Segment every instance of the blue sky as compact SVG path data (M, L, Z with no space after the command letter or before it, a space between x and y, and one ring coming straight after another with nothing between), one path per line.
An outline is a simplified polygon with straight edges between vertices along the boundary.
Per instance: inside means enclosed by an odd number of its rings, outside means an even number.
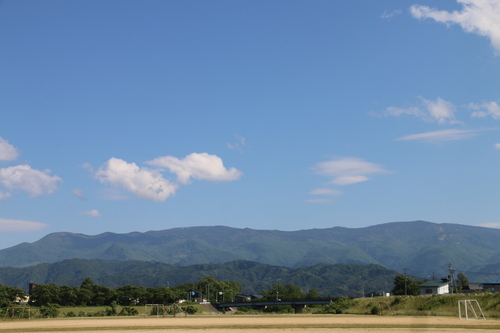
M48 233L64 231L91 234L109 231L120 233L206 225L223 225L240 228L293 230L339 226L357 228L386 222L420 220L499 227L500 219L500 0L326 1L3 1L0 5L0 248L37 240Z

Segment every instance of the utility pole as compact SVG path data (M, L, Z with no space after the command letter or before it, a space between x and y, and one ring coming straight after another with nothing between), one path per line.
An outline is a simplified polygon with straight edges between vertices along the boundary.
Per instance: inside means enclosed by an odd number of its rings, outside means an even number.
M454 274L455 270L452 269L452 264L451 262L448 264L449 268L449 278L450 282L451 294L453 294L454 284Z
M279 277L277 280L277 285L276 298L277 303L279 300L279 284L281 279Z
M405 297L407 294L407 270L409 270L408 268L404 268L403 270L404 272L405 288Z

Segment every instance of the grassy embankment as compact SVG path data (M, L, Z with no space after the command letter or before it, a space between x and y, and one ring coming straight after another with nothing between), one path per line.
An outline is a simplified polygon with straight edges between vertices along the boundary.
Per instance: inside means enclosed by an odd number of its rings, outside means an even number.
M458 300L477 300L484 314L488 318L500 318L500 293L478 293L480 294L466 295L459 294L455 295L408 296L397 296L354 299L353 305L342 311L346 314L371 314L376 313L376 309L383 308L383 315L439 316L458 316ZM469 317L474 315L469 311ZM464 313L464 309L462 305L462 313Z

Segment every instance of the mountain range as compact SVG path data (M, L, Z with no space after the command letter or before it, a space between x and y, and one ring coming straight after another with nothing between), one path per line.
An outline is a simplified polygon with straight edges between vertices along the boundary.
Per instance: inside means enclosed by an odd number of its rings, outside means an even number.
M481 274L481 279L487 279L488 274L497 274L500 260L500 229L454 224L440 224L422 221L388 223L361 228L338 227L292 231L241 229L222 226L174 228L167 230L118 234L109 232L93 236L64 232L52 233L33 243L23 243L0 251L0 267L26 267L44 263L53 263L67 259L84 259L154 261L179 266L214 263L223 263L239 260L246 260L264 264L294 268L319 264L353 263L360 264L375 264L401 272L406 268L409 274L424 277L447 275L450 267L457 271Z

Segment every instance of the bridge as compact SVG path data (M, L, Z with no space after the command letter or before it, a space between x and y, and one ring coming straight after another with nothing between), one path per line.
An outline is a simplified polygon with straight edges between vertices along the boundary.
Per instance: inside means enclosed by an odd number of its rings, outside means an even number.
M337 300L338 298L324 298L320 299L295 299L273 300L259 300L255 299L251 301L230 302L214 303L211 304L218 310L226 308L235 307L251 307L257 311L262 312L267 306L276 305L281 306L285 305L289 305L293 307L296 314L300 314L304 308L308 305L315 305L319 304L326 305Z

